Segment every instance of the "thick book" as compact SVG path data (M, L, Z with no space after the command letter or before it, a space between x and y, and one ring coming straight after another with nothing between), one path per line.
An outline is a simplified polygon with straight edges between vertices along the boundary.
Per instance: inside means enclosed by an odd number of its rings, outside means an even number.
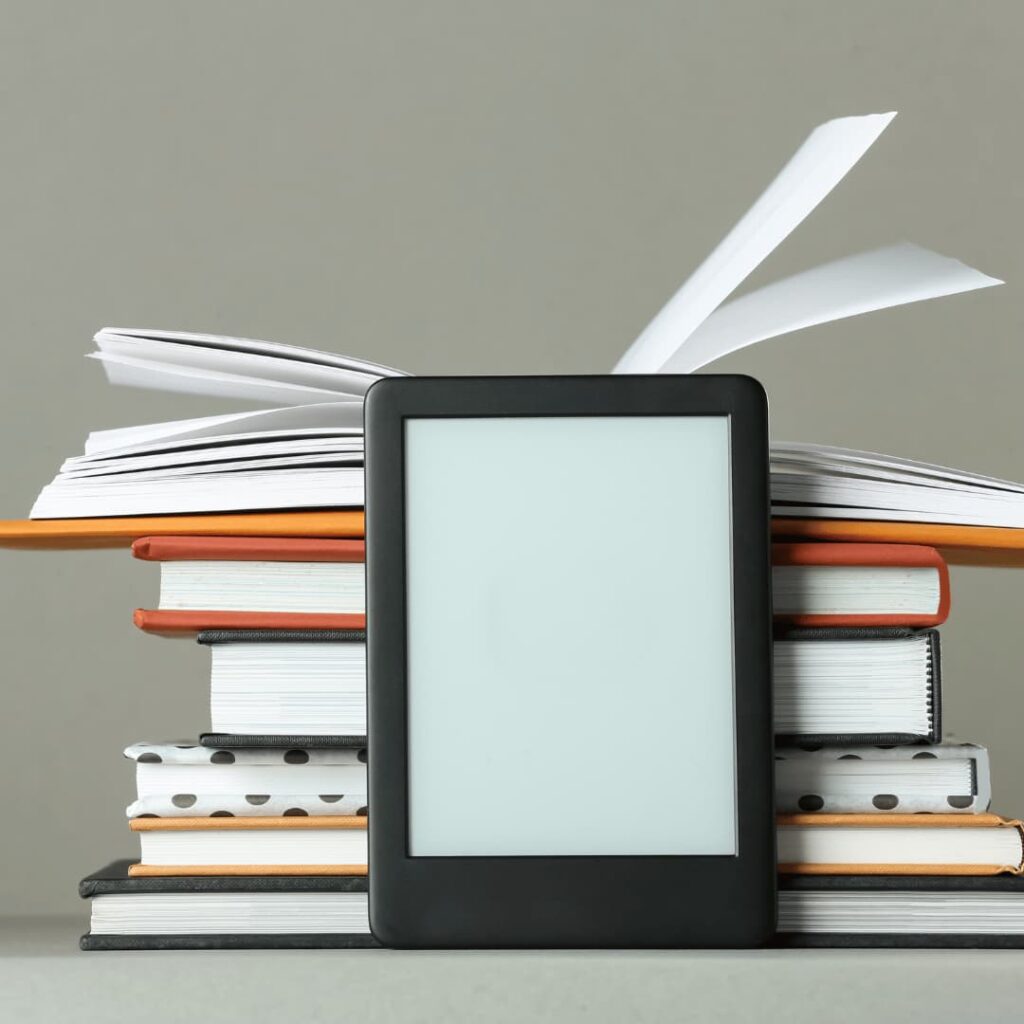
M140 837L141 861L129 867L131 876L254 875L279 874L304 875L366 875L368 859L366 816L329 816L296 815L275 817L244 817L132 818L128 827Z
M331 629L362 628L365 623L365 545L362 539L205 537L148 537L137 540L132 547L134 557L160 563L160 594L157 610L136 610L135 623L146 631L170 635L188 635L205 628L282 628Z
M1017 876L925 876L872 874L859 876L844 875L784 876L779 879L777 945L806 947L903 948L1024 948L1024 878Z
M276 817L296 815L333 816L367 815L367 748L309 746L282 748L258 747L210 748L194 743L159 743L137 742L124 749L125 756L136 763L137 798L126 808L127 817Z
M776 621L810 627L900 626L927 627L940 625L948 617L950 602L949 574L945 561L936 549L918 545L790 543L772 544L773 613Z
M991 798L989 755L985 748L971 743L946 743L923 746L883 746L873 745L802 747L777 747L775 757L776 810L781 813L817 812L830 813L975 813L987 811Z
M361 399L374 381L401 371L333 353L249 339L140 329L106 328L96 333L94 358L102 363L110 383L266 403L268 409L92 433L82 454L67 460L32 508L33 519L286 508L358 507L363 503ZM748 345L806 327L857 314L1002 283L955 260L906 243L844 258L751 292L731 302L724 301L839 182L891 122L893 113L835 119L814 129L774 181L623 354L613 373L689 372ZM781 467L777 501L790 512L828 515L870 512L870 518L906 518L909 509L926 511L917 518L1024 525L1024 500L999 500L993 482L952 480L943 488L902 483L897 487L818 467L824 489Z
M941 741L941 683L939 635L937 631L892 628L790 629L776 635L774 643L774 688L775 730L778 741L790 744L896 744Z
M1024 869L1024 827L1020 821L985 813L970 815L946 814L801 814L777 816L777 847L778 869L783 874L832 875L977 875L1020 874Z
M253 736L307 737L310 745L320 744L320 737L366 735L366 656L365 633L360 631L274 630L203 630L197 639L211 650L211 733L239 738Z
M266 875L256 876L131 877L130 860L117 860L80 881L79 894L92 902L90 931L79 940L82 950L251 949L361 948L377 946L369 930L367 880L365 876Z

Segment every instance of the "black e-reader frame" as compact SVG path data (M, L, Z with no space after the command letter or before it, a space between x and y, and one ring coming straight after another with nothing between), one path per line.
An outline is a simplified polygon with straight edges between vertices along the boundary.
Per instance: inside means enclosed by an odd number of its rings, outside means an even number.
M767 403L763 388L751 378L731 375L656 376L391 378L370 388L365 405L367 565L370 918L373 933L385 945L407 948L527 947L743 947L763 944L774 933L776 905L771 680L771 627ZM730 467L735 813L735 853L727 855L559 856L410 856L406 474L406 427L414 418L651 417L727 417ZM523 531L545 530L545 503L536 496L528 503L536 515ZM630 502L620 494L623 529L621 550L629 551ZM680 780L678 808L664 807L664 814L685 813L686 780ZM643 736L624 737L624 748L643 743ZM664 473L686 473L684 465L664 465ZM634 643L629 635L615 642Z

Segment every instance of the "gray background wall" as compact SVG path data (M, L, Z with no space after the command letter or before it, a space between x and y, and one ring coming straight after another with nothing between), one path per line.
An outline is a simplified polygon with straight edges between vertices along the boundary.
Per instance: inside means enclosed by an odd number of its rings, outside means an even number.
M754 285L846 253L906 238L961 258L1010 282L1004 287L815 329L724 360L716 369L756 374L770 392L774 436L849 444L1024 479L1021 220L1024 192L1019 46L1024 10L1018 2L698 3L44 3L3 3L0 39L0 516L21 517L64 457L79 452L87 430L221 411L225 405L110 387L84 355L96 328L109 324L228 332L329 348L425 372L603 372L759 192L814 124L837 115L895 109L902 113L861 165L750 282ZM207 723L207 659L193 644L146 638L130 626L131 608L154 602L157 572L122 552L0 553L2 852L0 907L10 913L76 912L75 881L133 846L123 815L134 774L119 752L131 740L193 735ZM1024 572L956 570L953 615L944 632L947 722L958 736L988 743L994 756L996 808L1024 813L1020 626L1024 605Z

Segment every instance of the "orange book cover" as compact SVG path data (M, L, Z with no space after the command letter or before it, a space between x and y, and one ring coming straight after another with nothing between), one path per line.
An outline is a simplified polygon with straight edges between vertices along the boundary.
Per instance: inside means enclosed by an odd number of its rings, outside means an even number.
M918 545L867 543L775 542L772 546L772 566L844 566L934 568L938 574L940 596L935 612L930 614L775 614L775 620L802 627L844 627L879 626L934 627L945 621L950 610L950 591L948 567L942 556L935 548Z
M257 818L227 817L186 818L137 818L130 821L129 825L132 832L228 830L238 831L275 830L346 829L361 830L367 829L367 818L360 816L284 816ZM257 865L150 865L137 863L128 866L129 877L201 876L238 875L254 876L280 875L367 875L367 864Z
M779 858L778 871L785 874L834 875L991 875L1024 873L1024 824L1020 820L1007 818L991 813L969 814L909 813L867 814L800 813L776 815L776 824L779 829L809 827L870 828L947 828L951 829L982 828L1014 828L1022 842L1022 850L1015 864L968 864L846 863L786 862Z
M153 561L257 561L316 562L365 562L365 542L361 539L353 539L216 536L207 537L187 536L155 536L136 539L132 544L132 553L136 558Z
M890 521L871 521L811 518L773 518L771 525L772 538L777 541L802 541L926 545L938 549L947 563L954 565L971 565L995 567L1024 567L1024 529L1017 528Z
M68 519L0 520L0 547L47 550L90 548L127 547L138 538L149 536L198 536L362 538L364 534L364 514L362 509L351 510L185 515Z
M315 613L255 612L212 610L162 610L136 609L133 614L134 624L146 633L167 637L190 637L204 630L280 630L284 629L329 630L365 630L366 618L363 613Z

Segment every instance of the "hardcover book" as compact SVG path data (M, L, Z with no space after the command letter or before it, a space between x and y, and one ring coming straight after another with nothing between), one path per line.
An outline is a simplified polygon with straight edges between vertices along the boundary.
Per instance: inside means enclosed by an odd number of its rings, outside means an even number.
M361 875L367 872L367 818L363 816L294 816L274 817L134 818L129 821L129 828L140 836L141 862L130 866L129 874L133 876L256 875L279 874L302 875Z
M1024 868L1021 821L990 814L887 814L807 814L779 815L777 821L778 869L781 874L835 875L977 875L1020 874Z
M139 609L135 614L136 625L147 631L175 635L217 628L277 628L334 629L363 628L365 621L365 546L362 540L260 537L145 537L132 544L134 557L161 563L159 608L152 610Z
M862 876L846 875L784 876L780 879L777 945L808 947L995 948L1024 948L1024 878L1017 876L927 876L871 874Z
M79 940L82 950L252 949L360 948L377 946L369 930L366 876L265 875L255 876L136 877L129 874L130 861L119 859L80 881L79 894L92 902L90 931Z
M896 811L903 813L975 813L987 811L991 797L989 757L986 748L968 743L948 743L923 746L878 746L778 747L775 760L776 808L781 813L811 812L842 813L882 813Z
M203 743L220 742L235 746L254 737L278 736L274 744L281 745L286 737L291 745L325 745L329 737L364 736L366 732L366 651L364 631L275 630L203 630L197 639L211 651L211 731L218 739L203 738Z
M137 799L127 807L128 817L200 817L363 816L367 814L366 747L209 748L195 744L138 742L125 749L125 756L136 762Z
M822 627L890 626L925 627L940 625L948 616L950 601L949 576L945 561L936 549L918 545L862 544L774 543L772 549L773 612L776 620L799 626Z
M776 737L787 744L896 744L940 741L941 737L940 649L938 631L891 628L794 629L777 634L774 645L774 689Z

